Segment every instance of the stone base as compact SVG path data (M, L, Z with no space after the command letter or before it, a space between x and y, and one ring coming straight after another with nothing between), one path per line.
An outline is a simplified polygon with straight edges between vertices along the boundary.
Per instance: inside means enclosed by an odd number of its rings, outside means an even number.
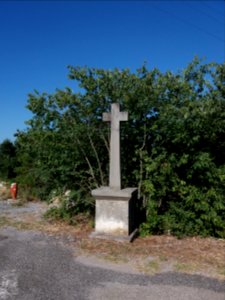
M136 205L137 193L137 188L128 188L121 190L115 190L109 187L102 187L92 191L92 195L95 197L96 203L95 226L95 235L104 236L124 237L128 237L137 227L135 220Z
M95 231L90 234L89 236L90 238L94 238L108 240L116 241L121 242L133 242L133 240L137 237L139 233L138 229L135 229L131 234L127 236L128 235L118 235L112 234L100 233Z

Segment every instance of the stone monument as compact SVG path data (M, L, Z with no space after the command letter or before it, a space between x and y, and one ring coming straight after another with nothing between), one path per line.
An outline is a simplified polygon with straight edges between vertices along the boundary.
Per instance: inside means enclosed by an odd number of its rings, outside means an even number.
M101 187L92 191L92 194L95 199L96 203L95 226L95 231L92 235L101 237L123 237L128 238L132 236L136 229L135 212L136 208L137 188L129 188L121 189L121 180L120 157L120 121L128 121L128 112L120 112L120 105L114 102L111 106L111 113L103 113L103 121L111 122L110 152L109 186L105 187Z

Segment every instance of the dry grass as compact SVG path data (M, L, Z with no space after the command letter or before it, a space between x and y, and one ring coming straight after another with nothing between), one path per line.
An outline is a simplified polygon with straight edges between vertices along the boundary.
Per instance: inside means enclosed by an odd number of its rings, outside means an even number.
M5 200L11 198L10 188L9 184L7 184L5 183L4 185L0 187L0 200Z
M172 271L200 274L225 280L225 240L221 239L194 237L180 239L170 236L152 236L143 238L139 237L132 243L111 241L88 237L93 230L90 224L84 223L74 226L69 225L62 222L49 222L45 220L35 220L35 214L26 214L22 221L16 221L6 217L0 217L0 227L5 226L13 226L19 229L30 229L43 231L51 235L64 235L74 237L75 242L70 243L79 254L95 256L101 259L106 259L114 263L127 263L142 272L151 274L159 272Z
M131 264L137 269L145 273L151 274L164 271L176 271L180 272L201 274L222 279L225 279L225 240L212 238L191 237L182 239L170 236L153 236L142 238L141 236L132 243L111 241L91 238L89 236L93 229L87 224L81 224L78 226L73 226L67 225L62 222L56 222L45 226L44 230L52 234L61 234L70 235L76 237L76 242L74 246L80 253L93 256L94 255L101 259L105 259L115 263L127 263Z

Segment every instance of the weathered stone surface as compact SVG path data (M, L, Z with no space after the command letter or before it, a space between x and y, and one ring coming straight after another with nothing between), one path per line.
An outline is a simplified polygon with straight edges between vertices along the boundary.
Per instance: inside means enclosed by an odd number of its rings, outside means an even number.
M120 156L120 121L127 121L128 119L128 112L120 112L120 107L118 103L113 103L111 106L111 113L103 113L103 121L110 121L111 123L111 127L110 148L110 164L109 185L110 187L116 189L121 189L121 177Z
M127 188L118 190L107 186L104 186L97 189L93 190L92 191L92 195L97 199L101 198L105 198L110 199L108 198L113 197L114 200L129 200L134 192L136 191L136 188Z
M137 194L137 188L128 188L121 190L115 190L109 187L103 187L92 191L92 195L95 197L96 201L95 231L99 233L111 234L116 235L129 235L135 228L134 216L135 206L135 201Z
M109 187L103 187L93 190L92 193L96 201L95 230L95 234L100 234L112 236L112 235L119 236L128 236L137 228L135 222L135 199L137 199L137 188L126 188L121 190L121 181L120 158L120 121L128 121L128 112L120 112L120 107L118 103L113 103L111 106L111 113L103 113L103 121L111 121L110 153L110 164Z

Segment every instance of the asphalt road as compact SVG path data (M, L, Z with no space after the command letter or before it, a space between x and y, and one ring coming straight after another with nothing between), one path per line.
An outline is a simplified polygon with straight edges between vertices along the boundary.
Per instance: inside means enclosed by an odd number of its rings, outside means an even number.
M217 280L195 275L188 275L177 273L165 273L149 276L116 271L105 267L104 265L97 267L87 261L82 262L70 246L62 241L39 232L31 231L19 231L14 228L9 227L0 229L0 300L70 300L74 299L109 300L113 299L118 300L143 300L147 299L152 300L201 300L225 300L225 283Z

